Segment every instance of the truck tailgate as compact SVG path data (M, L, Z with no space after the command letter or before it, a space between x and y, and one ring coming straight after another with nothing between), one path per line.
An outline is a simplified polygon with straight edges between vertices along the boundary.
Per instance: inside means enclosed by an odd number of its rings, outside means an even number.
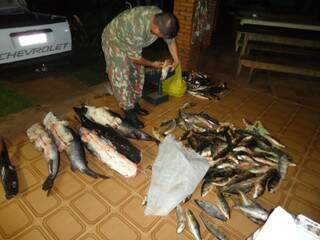
M55 23L20 27L12 28L4 28L0 29L0 64L14 62L34 58L41 57L64 52L71 51L72 47L71 35L68 22L66 21Z

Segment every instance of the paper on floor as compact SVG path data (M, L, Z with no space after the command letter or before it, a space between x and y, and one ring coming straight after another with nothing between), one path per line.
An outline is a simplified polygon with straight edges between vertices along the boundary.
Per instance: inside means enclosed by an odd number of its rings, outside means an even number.
M296 218L292 215L279 206L273 210L267 221L260 230L259 232L256 232L252 239L255 240L285 239L296 240L320 240L320 225L302 215L300 215Z

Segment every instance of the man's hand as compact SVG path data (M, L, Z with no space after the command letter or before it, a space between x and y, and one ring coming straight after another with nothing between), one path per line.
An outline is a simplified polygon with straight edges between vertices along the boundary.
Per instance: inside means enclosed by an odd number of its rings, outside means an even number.
M172 64L168 65L168 66L170 70L170 71L174 71L176 68L179 63L180 65L180 62L173 62Z
M130 60L135 64L139 65L148 66L156 68L162 68L163 64L163 62L159 61L150 61L142 57L129 57Z
M154 61L154 63L153 61L151 66L155 68L162 68L162 67L164 63L160 61Z

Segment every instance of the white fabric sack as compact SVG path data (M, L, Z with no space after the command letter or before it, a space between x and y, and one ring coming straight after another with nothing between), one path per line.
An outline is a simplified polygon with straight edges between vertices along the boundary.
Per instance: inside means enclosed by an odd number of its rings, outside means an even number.
M204 159L198 154L192 150L184 148L181 143L176 141L172 136L168 135L160 145L158 155L152 167L152 177L147 199L147 205L145 209L145 215L157 215L162 216L166 215L188 196L193 193L199 183L203 178L209 167L208 161Z

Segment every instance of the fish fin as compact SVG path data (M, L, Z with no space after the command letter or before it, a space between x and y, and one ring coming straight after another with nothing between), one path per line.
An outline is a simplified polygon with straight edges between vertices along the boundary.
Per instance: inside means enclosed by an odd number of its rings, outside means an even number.
M49 195L50 191L52 188L54 183L55 177L56 176L50 175L49 175L45 181L42 186L42 190L47 191L47 195Z

